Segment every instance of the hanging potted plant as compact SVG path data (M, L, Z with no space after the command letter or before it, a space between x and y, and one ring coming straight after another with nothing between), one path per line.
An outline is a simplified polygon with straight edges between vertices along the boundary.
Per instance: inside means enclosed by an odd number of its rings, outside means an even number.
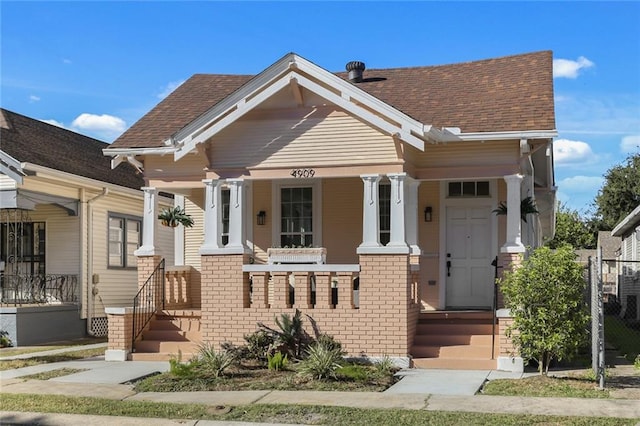
M521 200L520 210L521 220L526 223L527 219L526 218L528 214L537 214L539 213L536 207L533 199L529 196ZM500 202L497 209L492 211L497 215L507 215L507 207L504 202Z
M164 226L173 227L177 227L180 223L185 227L189 228L193 226L194 222L191 216L185 213L184 208L177 206L173 208L166 208L162 210L158 216L158 218Z

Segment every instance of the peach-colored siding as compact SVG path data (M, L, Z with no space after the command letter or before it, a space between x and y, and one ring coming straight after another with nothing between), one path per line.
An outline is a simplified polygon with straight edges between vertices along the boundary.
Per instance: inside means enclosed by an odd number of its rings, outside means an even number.
M328 179L323 182L323 211L322 215L323 227L323 245L327 250L327 263L337 263L354 264L358 262L356 250L362 241L362 227L363 181L358 178L346 178L344 179Z
M418 218L418 244L423 253L421 261L420 276L420 293L422 308L428 310L439 308L439 291L441 284L439 278L439 241L440 219L439 213L440 183L432 181L427 182L422 182L419 187ZM432 206L432 222L424 222L423 215L423 211L426 206ZM435 282L435 285L429 285L429 281Z
M260 115L249 115L235 123L214 137L209 143L209 158L213 169L237 168L246 167L257 168L268 167L309 167L331 165L353 165L398 162L397 155L392 138L379 132L341 110L330 108L322 108L314 109L302 109L284 112L271 120L262 119Z

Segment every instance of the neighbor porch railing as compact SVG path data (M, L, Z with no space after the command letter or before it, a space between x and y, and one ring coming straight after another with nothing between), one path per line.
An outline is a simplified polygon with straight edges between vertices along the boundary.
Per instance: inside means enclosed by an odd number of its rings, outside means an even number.
M1 303L6 304L20 305L23 304L48 304L71 303L78 303L79 299L79 295L78 276L67 274L48 274L42 275L16 274L4 275L0 275Z
M133 302L132 350L135 346L135 341L142 332L147 324L152 318L158 309L164 309L165 297L165 261L163 258L136 295Z

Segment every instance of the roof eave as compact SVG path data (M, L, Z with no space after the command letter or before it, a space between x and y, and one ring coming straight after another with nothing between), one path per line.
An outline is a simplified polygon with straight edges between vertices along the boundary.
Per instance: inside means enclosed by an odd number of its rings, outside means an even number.
M640 222L640 204L628 215L612 230L611 235L616 236L622 237L626 232L633 228L634 225Z

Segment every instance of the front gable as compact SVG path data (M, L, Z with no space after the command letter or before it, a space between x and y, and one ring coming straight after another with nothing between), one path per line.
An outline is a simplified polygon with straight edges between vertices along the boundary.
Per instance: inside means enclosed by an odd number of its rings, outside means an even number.
M266 105L275 104L274 99L282 99L285 92L289 94L287 103L295 102L299 108L325 106L332 106L339 109L376 129L383 134L402 141L422 151L425 141L440 141L456 139L454 135L447 131L440 131L419 122L346 81L293 53L287 55L265 70L201 116L186 126L164 143L175 148L175 159L178 160L194 150L199 145L209 140L252 111Z

